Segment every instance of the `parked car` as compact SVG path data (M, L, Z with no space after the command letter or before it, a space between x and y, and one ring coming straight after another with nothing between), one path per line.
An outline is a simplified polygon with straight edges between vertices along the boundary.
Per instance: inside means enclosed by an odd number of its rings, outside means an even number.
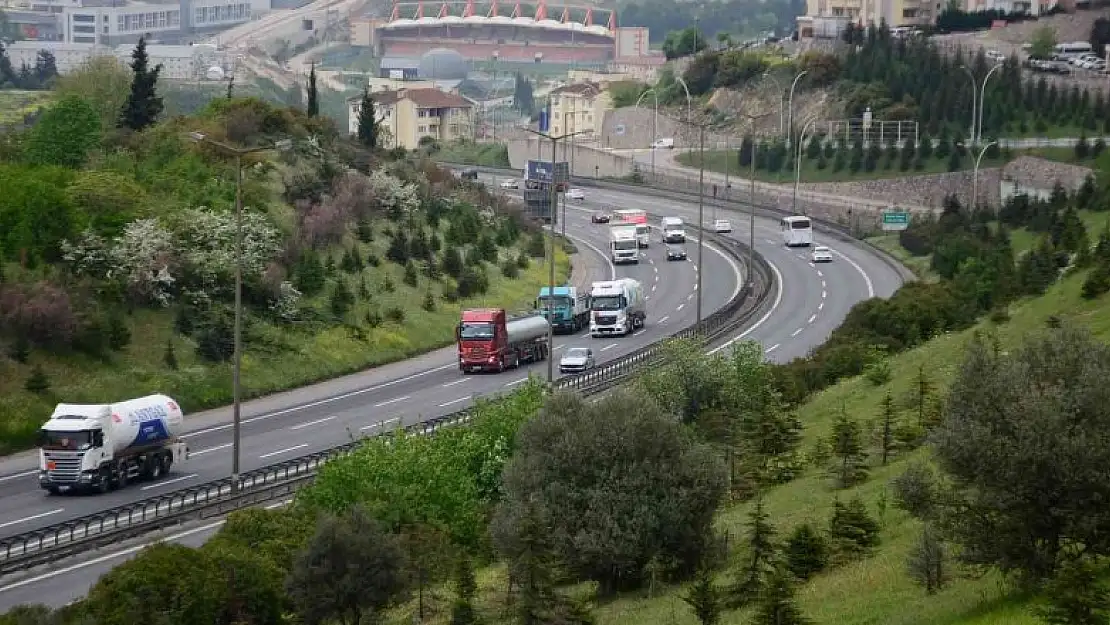
M811 256L812 263L816 263L833 262L833 256L831 251L828 247L822 246L815 246L812 251Z
M683 245L675 244L667 244L666 249L667 261L678 260L687 260L687 251Z
M515 179L509 179L500 183L500 187L504 189L519 189L519 182Z
M578 347L568 349L561 359L559 365L559 369L561 373L581 373L594 367L594 357L591 349Z
M732 233L731 223L727 220L719 219L714 222L714 232L719 234L728 233Z
M611 218L609 214L605 213L594 213L591 217L591 222L595 224L606 224L610 223Z
M580 201L584 200L584 193L582 189L578 188L571 188L566 191L566 198Z
M463 179L478 180L478 173L477 169L473 168L463 169L460 173L460 177Z

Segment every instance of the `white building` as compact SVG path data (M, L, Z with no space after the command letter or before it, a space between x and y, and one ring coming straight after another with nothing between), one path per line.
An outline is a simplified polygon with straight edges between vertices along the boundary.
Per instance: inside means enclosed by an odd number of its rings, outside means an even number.
M59 0L34 0L52 8L61 6L64 38L68 43L92 43L112 45L136 40L142 36L157 38L159 33L174 34L181 32L215 30L250 21L253 17L269 10L269 0L183 0L170 4L121 3L117 6L91 6L84 0L70 0L63 5Z
M225 75L231 75L235 68L235 57L227 52L218 50L216 46L209 44L196 44L194 45L148 45L147 50L150 66L162 65L160 77L173 80L204 80L211 67L219 67ZM123 63L130 63L135 44L123 44L115 48L115 54Z
M56 66L60 74L64 74L79 68L94 56L112 56L112 50L106 47L89 44L43 41L16 41L7 44L5 48L13 66L18 70L23 63L32 68L36 63L38 53L42 50L46 50L54 55Z

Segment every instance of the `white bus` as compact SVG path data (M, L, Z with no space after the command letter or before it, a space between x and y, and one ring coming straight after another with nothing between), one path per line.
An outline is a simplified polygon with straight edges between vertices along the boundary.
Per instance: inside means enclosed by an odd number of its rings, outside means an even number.
M1093 52L1092 46L1089 42L1077 41L1079 42L1061 43L1056 45L1054 51L1058 57L1069 58L1081 56L1084 54L1089 54Z
M783 236L784 243L789 247L800 246L811 246L813 242L812 226L810 219L805 216L795 215L782 218L780 224Z

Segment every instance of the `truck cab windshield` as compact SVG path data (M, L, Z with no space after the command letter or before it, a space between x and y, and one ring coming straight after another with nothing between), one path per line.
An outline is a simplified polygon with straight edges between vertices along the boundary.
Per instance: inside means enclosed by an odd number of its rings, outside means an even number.
M39 441L39 447L43 449L65 450L74 451L84 450L90 448L94 439L94 433L90 431L59 432L44 430L40 430Z
M592 298L592 309L596 311L616 311L621 309L624 305L624 296L616 295L611 296L598 296Z
M616 241L612 244L614 250L633 250L637 249L637 241Z
M567 307L571 305L571 301L569 297L565 296L556 296L552 297L544 296L538 297L538 307L542 310L546 310L549 304L554 308Z
M465 322L460 324L459 329L459 338L463 340L486 339L490 339L494 338L494 327L492 323L486 322Z

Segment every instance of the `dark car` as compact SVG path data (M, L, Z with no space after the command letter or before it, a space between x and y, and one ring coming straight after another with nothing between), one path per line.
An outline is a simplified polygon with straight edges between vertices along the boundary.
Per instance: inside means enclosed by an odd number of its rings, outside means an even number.
M687 253L685 247L681 245L667 245L666 252L668 261L679 260L687 260Z
M461 171L460 176L463 179L478 180L478 173L477 169L472 168L468 168Z
M595 224L605 224L610 223L610 215L603 213L594 213L591 217L591 222Z

